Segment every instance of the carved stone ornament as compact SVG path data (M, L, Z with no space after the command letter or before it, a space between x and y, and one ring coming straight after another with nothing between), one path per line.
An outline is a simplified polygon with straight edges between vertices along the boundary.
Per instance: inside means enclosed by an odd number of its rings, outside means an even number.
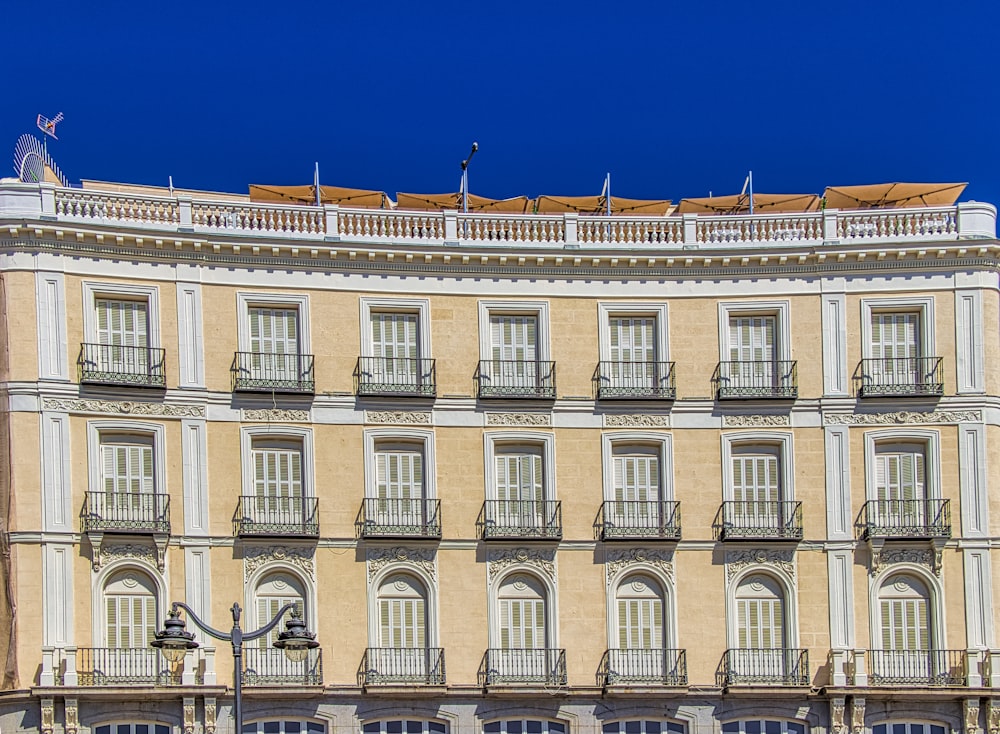
M517 548L515 549L494 549L489 552L488 559L488 577L490 581L494 580L503 570L512 566L521 566L533 568L548 577L554 583L556 579L555 558L555 550L550 549Z
M845 730L845 715L846 699L842 697L835 697L830 699L830 726L831 734L844 734Z
M926 412L904 411L887 413L833 414L823 414L824 425L869 425L933 424L975 422L982 422L982 412L975 410L967 411L940 411Z
M125 559L138 560L156 567L161 573L165 570L165 552L168 539L166 535L159 535L154 537L154 543L150 545L138 543L119 543L111 540L99 533L88 533L92 548L92 567L95 572L99 571L105 564L118 560Z
M795 551L791 549L769 549L760 548L756 549L736 550L727 551L725 557L727 580L731 579L744 569L751 566L770 566L782 571L794 579L796 573L795 558Z
M432 423L432 413L428 411L366 411L365 419L367 423L378 424L415 424L428 425Z
M402 570L408 566L418 568L424 571L432 580L436 578L436 550L431 548L415 548L399 546L390 548L367 548L367 560L368 578L370 582L380 570L388 566L397 566Z
M613 427L630 428L664 428L670 426L670 416L666 414L650 414L610 413L604 415L604 426L609 428Z
M723 415L723 427L786 427L790 425L790 416L786 415Z
M942 564L942 551L941 547L925 548L888 548L884 546L872 545L871 552L870 575L874 576L887 566L903 563L915 564L924 566L931 570L936 576L940 576Z
M215 734L216 730L216 699L212 697L204 697L204 728L205 734Z
M183 726L184 734L194 734L195 728L195 697L183 697Z
M307 575L310 579L315 580L315 566L314 561L315 549L311 547L265 546L245 546L243 554L245 578L248 582L251 575L260 568L271 563L282 563L291 565L297 568Z
M65 734L77 734L80 728L78 702L77 698L64 698L65 721L64 730Z
M551 415L547 413L525 413L504 412L500 413L486 413L486 426L551 426Z
M640 564L648 564L660 569L668 579L672 581L674 577L673 550L637 548L623 550L607 550L605 556L606 580L609 587L622 570L630 566Z
M160 403L85 399L44 398L43 403L43 410L71 412L96 413L119 415L152 416L186 418L204 418L206 414L205 406L195 405L176 405Z
M978 698L968 698L964 700L964 714L963 721L965 734L978 734L982 731L979 726L980 710L980 702Z
M41 734L52 734L54 727L54 698L42 698L40 701L40 711L41 715L40 726Z
M851 734L864 734L865 728L865 716L866 702L864 698L852 697L851 720Z
M992 698L988 700L987 725L989 734L1000 734L1000 699Z
M311 422L311 415L309 410L267 409L242 409L242 420L246 422L299 422L306 423Z

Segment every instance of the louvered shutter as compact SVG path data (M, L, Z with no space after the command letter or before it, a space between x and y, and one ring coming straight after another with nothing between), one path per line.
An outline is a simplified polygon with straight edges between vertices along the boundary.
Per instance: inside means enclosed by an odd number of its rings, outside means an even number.
M418 378L416 361L419 355L418 328L418 319L416 314L395 313L376 313L371 314L374 357L380 358L374 368L380 377L384 376L390 382L404 384L415 384Z
M514 629L514 623L512 619L513 610L512 608L513 602L510 600L501 600L500 605L500 645L501 649L512 649L512 632Z
M629 600L619 599L617 604L618 608L618 645L619 649L628 649L630 646L630 617L631 609Z
M305 618L305 607L302 599L297 596L268 596L258 596L257 603L258 615L257 624L258 628L263 626L270 622L282 607L287 604L295 604L300 614ZM285 623L290 615L290 609L284 615L278 625L265 636L259 639L259 647L263 649L270 649L279 634L285 630Z
M920 356L920 345L919 341L920 323L919 313L885 313L873 312L872 317L872 357L878 359L891 359L912 358Z

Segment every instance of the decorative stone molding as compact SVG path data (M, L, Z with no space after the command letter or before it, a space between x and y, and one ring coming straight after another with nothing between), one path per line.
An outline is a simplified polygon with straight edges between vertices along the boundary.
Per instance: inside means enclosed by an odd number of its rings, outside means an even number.
M661 570L672 583L674 577L673 550L635 548L626 550L608 550L605 555L606 581L609 587L621 571L629 566L641 564L649 564Z
M44 410L122 415L150 416L188 418L202 418L206 416L205 406L189 405L176 405L160 403L102 400L78 399L44 398L42 402Z
M723 415L723 427L785 427L790 425L790 416L786 415Z
M534 568L545 575L554 583L556 579L555 560L555 551L550 549L516 548L518 549L491 549L488 556L488 577L491 582L505 569L512 566L526 566Z
M54 728L54 698L42 698L40 701L40 728L41 734L53 734Z
M502 413L486 413L486 426L551 426L551 415L547 413L513 413L506 412Z
M432 423L432 413L428 411L366 411L365 417L366 423L379 424L417 424L428 425Z
M390 548L367 548L367 556L368 578L370 582L380 570L387 566L414 567L423 570L433 581L436 577L436 553L435 549L415 548L399 546Z
M297 568L307 575L311 580L315 580L315 565L314 561L315 549L311 547L267 546L245 546L244 551L244 575L245 581L249 581L250 576L260 568L271 563L280 563L289 564Z
M964 712L963 721L965 734L978 734L982 731L979 726L980 712L980 702L978 698L966 698L964 701Z
M782 571L794 579L796 574L795 559L795 551L791 549L772 549L756 548L758 549L736 550L726 551L725 559L727 580L731 580L742 570L751 566L770 566Z
M988 734L1000 734L1000 699L990 698L988 701L987 722Z
M242 420L246 422L301 422L306 423L311 422L311 415L309 410L267 409L242 409Z
M629 428L661 428L670 426L670 416L666 414L648 414L610 413L604 415L604 427L610 428L614 427Z
M854 697L851 703L851 734L864 734L865 730L865 717L866 701L864 698Z
M100 533L88 533L92 548L92 567L95 572L100 571L105 564L122 559L138 560L156 567L161 573L165 570L165 554L168 537L164 535L154 536L154 545L147 545L139 543L121 543L111 540L104 542L105 536Z
M183 728L184 734L194 734L195 728L195 697L183 697Z
M216 730L216 699L213 697L204 697L204 728L205 734L215 734Z
M80 727L78 701L76 698L64 698L64 705L65 719L64 730L65 734L77 734Z
M830 728L831 734L844 734L845 730L845 717L846 699L842 697L835 697L830 699Z
M823 419L825 425L870 425L932 424L973 422L982 422L982 412L975 410L967 411L940 411L926 412L904 411L887 413L833 414L824 414Z
M876 545L872 544L871 549L870 575L875 576L887 566L903 563L915 564L924 566L931 570L935 575L940 577L942 562L942 548L938 547L928 548L887 548L883 545Z

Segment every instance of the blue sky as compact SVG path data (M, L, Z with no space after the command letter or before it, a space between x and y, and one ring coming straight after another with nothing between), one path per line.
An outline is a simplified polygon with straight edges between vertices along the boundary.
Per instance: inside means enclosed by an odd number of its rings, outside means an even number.
M1000 2L864 1L827 2L505 2L190 2L6 2L2 12L8 40L0 69L0 144L12 151L18 135L33 130L35 114L66 114L51 151L71 180L89 178L165 185L170 174L177 186L245 192L248 183L311 183L313 162L320 161L323 183L395 191L438 192L457 190L461 162L475 139L481 147L470 167L470 190L485 196L597 194L608 170L615 195L671 199L737 192L752 168L757 192L822 192L823 186L890 181L969 181L964 197L1000 203L1000 140L997 36Z

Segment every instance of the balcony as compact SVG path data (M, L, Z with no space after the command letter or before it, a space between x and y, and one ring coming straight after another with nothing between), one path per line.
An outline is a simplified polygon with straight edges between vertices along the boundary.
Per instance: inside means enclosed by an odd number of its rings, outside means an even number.
M674 400L676 396L675 375L675 362L632 362L600 361L594 373L593 377L597 400Z
M82 384L165 388L165 350L161 348L83 343L78 357L79 379Z
M441 686L445 684L444 650L440 648L368 648L363 659L358 672L359 685L366 686L416 685L421 686Z
M237 537L263 536L268 537L317 537L319 533L317 513L318 499L310 497L241 496L233 517L234 533Z
M170 534L169 507L169 498L168 494L149 493L93 492L87 491L85 495L85 503L81 513L81 532L102 532L136 534Z
M867 650L870 668L868 684L872 686L965 686L967 682L967 652L962 650Z
M248 687L265 686L319 686L323 684L322 660L322 652L320 648L310 649L305 660L296 662L289 660L284 651L273 647L247 647L243 651L243 684Z
M561 649L492 649L487 650L480 667L479 680L481 686L514 685L566 686L567 680L565 650Z
M556 394L555 362L549 361L481 360L474 376L478 386L477 394L480 399L530 399L553 400Z
M861 540L945 540L951 538L950 501L945 499L921 499L919 500L870 500L865 503L856 521L856 530Z
M781 540L798 541L803 538L802 503L795 501L725 501L721 506L716 516L713 526L716 541L755 540Z
M184 662L172 663L166 661L157 649L143 647L121 649L113 648L76 648L76 671L78 679L78 685L99 687L133 685L156 685L161 686L181 684Z
M938 397L944 394L943 360L939 357L915 357L911 358L871 358L861 360L857 367L853 378L857 395L861 398L874 397Z
M603 541L628 540L653 540L676 541L681 539L680 514L679 502L669 501L604 501L594 524L596 537Z
M803 649L776 648L772 649L730 649L725 652L718 671L719 685L723 687L747 685L784 686L808 686L810 682L808 651Z
M301 354L286 354L251 352L236 352L231 366L232 380L232 388L234 392L254 392L308 394L314 394L315 390L313 355Z
M356 395L363 397L411 397L434 398L436 394L436 364L434 359L416 359L361 356L358 360L354 372Z
M440 508L440 499L410 499L367 498L363 502L355 523L358 537L368 539L387 538L440 539L442 534Z
M609 649L604 654L598 676L599 684L605 686L626 685L687 686L686 651L674 649Z
M561 501L501 500L487 500L484 504L477 521L480 537L485 540L561 540L562 534Z
M797 362L792 359L782 361L726 361L718 363L712 378L718 400L755 400L759 399L792 400L798 398L797 371Z

